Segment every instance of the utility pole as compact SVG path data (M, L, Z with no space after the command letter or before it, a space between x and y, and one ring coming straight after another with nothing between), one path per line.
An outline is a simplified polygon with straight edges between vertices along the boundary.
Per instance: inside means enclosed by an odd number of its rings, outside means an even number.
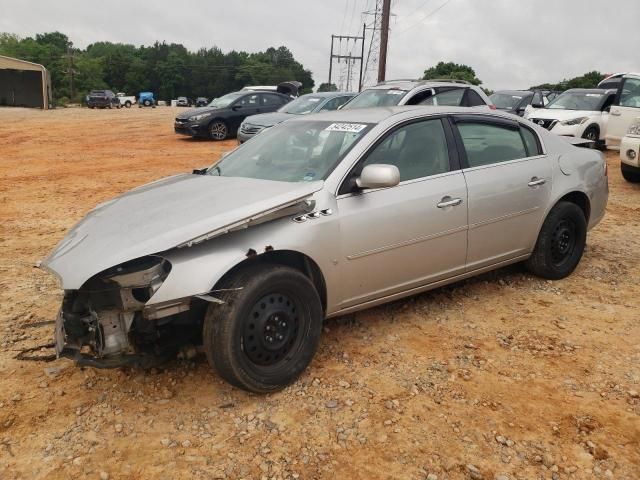
M362 36L335 35L331 35L330 65L329 66L329 78L328 80L329 86L332 82L332 69L334 58L339 62L343 60L347 63L348 69L348 75L351 75L351 70L352 62L359 61L360 65L359 84L358 92L362 87L362 80L364 56L364 48L366 25L364 25L363 28ZM350 40L354 42L347 55L342 55L342 40L346 40L348 50ZM360 55L352 55L353 48L356 47L357 42L361 42ZM334 51L334 40L340 40L340 48L337 54ZM347 78L347 85L349 85L349 76Z
M388 44L390 9L391 0L383 0L380 42L380 52L378 66L378 82L383 82L386 77L386 67Z

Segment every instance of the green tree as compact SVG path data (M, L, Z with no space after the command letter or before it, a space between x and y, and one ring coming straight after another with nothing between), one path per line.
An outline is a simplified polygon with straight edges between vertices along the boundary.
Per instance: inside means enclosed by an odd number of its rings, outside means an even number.
M424 71L423 79L427 80L432 79L453 79L466 81L474 85L478 85L482 84L482 81L476 77L476 73L472 67L463 64L459 64L452 62L444 62L440 61L436 66L431 67Z
M319 87L318 88L318 92L330 92L337 91L338 89L336 85L332 83L331 84L324 82L326 83L321 83Z
M596 88L599 82L604 79L605 75L597 71L592 71L580 76L569 79L565 79L557 83L546 83L539 85L530 87L530 89L537 89L563 91L574 88Z

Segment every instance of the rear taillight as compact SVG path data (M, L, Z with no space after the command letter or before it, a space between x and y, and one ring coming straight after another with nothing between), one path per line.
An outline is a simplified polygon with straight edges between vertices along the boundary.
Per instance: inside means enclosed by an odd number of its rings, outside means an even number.
M492 110L497 110L497 107L495 105L491 104L490 103L489 108Z

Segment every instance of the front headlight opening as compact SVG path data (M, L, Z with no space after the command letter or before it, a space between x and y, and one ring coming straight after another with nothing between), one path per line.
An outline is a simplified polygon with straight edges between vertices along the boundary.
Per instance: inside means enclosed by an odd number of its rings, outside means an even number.
M198 121L208 116L208 114L200 114L198 115L197 115L189 117L189 121Z
M589 120L589 117L579 117L574 119L566 120L561 122L562 125L567 125L571 126L580 125L584 123Z
M640 136L640 118L632 122L629 128L628 129L627 134L630 135Z

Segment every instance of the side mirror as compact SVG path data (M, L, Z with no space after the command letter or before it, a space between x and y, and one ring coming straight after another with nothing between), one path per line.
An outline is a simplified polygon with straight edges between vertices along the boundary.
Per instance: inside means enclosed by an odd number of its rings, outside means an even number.
M395 165L383 164L372 164L364 167L360 176L356 180L356 186L362 189L385 188L392 187L398 185L400 181L400 174L398 169Z
M532 107L537 109L540 108L544 108L544 104L543 104L536 102L537 103L532 103L531 105Z

